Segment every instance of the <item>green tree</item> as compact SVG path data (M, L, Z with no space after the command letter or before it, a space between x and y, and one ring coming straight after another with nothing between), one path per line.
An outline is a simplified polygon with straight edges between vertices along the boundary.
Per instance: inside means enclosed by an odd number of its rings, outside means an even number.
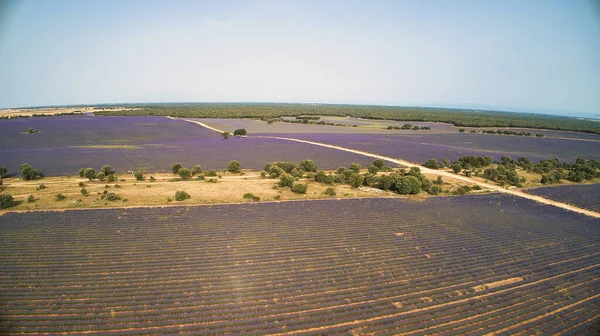
M451 167L454 173L458 174L462 170L462 166L459 164L452 164Z
M36 179L38 175L38 171L32 168L29 164L25 163L20 165L20 169L21 175L24 180L32 180Z
M173 174L177 174L180 168L182 168L182 164L180 163L174 163L171 168Z
M80 168L82 169L79 169L78 173L79 175L79 177L84 177L85 168Z
M299 165L300 165L301 169L307 172L317 172L317 167L313 160L305 159L306 160L302 160Z
M349 165L349 169L353 171L354 173L358 173L360 172L360 168L361 168L360 164L356 163L353 163Z
M389 190L392 188L393 184L394 183L392 178L388 175L384 175L379 178L379 188L383 190Z
M192 176L192 172L187 168L183 167L179 169L178 174L182 179L187 179L191 177Z
M368 167L368 172L372 174L377 174L379 170L379 168L374 165L372 165Z
M291 191L295 193L306 194L307 190L307 184L298 183L294 183L291 188Z
M135 171L134 176L138 181L142 181L144 180L144 176L143 172L138 170L139 171Z
M231 160L228 164L227 169L229 172L234 173L238 173L240 168L240 164L239 162L235 160Z
M102 171L105 175L106 176L110 175L112 171L112 167L109 165L103 165L100 170L101 173Z
M363 186L362 185L364 181L364 176L357 173L352 173L354 174L350 175L349 182L349 184L353 187L357 188L361 186Z
M399 182L399 185L397 182L396 186L397 192L400 194L418 194L421 190L421 182L417 178L409 175L402 177Z
M425 167L432 169L438 169L439 167L438 161L436 159L432 158L425 163Z
M245 136L247 133L245 129L236 129L234 132L234 136Z
M441 193L442 192L442 188L440 186L436 185L433 185L428 191L429 194L433 195L437 195Z
M195 176L195 174L201 174L203 173L203 169L202 169L201 165L196 165L192 168L192 172Z
M224 131L226 132L222 132L221 135L223 139L228 139L230 135L230 132Z
M321 170L315 174L315 181L321 183L325 183L326 181L327 176L325 172Z
M379 169L381 170L382 169L385 167L385 163L384 160L380 159L376 159L375 161L374 159L373 165Z
M284 172L280 176L280 180L279 185L282 187L290 187L292 186L294 181L294 177L291 175Z
M94 169L92 168L86 168L84 171L84 177L89 178L87 179L91 180L96 177L96 174Z
M11 207L13 204L13 196L8 194L1 194L0 197L0 209L5 209Z
M105 177L105 173L102 171L97 174L96 175L96 179L101 180L99 181L103 181Z
M6 175L7 171L7 169L5 167L1 166L0 167L0 178L2 178Z
M113 174L109 174L107 177L107 181L110 183L115 181L116 178L115 177Z

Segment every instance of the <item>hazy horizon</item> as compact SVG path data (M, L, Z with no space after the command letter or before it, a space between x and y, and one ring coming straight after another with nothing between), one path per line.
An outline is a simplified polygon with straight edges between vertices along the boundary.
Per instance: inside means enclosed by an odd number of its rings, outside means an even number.
M262 102L438 107L600 117L600 11L593 1L575 1L452 1L383 1L373 2L351 1L302 2L296 1L227 1L213 2L183 1L40 1L0 2L0 108L47 106L174 102Z

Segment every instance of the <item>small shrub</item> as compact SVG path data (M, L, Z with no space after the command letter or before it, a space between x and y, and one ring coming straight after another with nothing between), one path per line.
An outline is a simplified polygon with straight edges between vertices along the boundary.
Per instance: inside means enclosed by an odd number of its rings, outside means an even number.
M279 195L277 195L273 198L276 200L280 200L281 198L281 196Z
M5 209L11 207L13 204L13 195L3 194L1 195L0 196L0 209Z
M87 192L86 188L82 188L80 191L80 192L83 196L87 196L88 194L88 190Z
M306 175L306 177L310 179L311 178L315 178L316 174L313 172L308 172Z
M200 165L196 165L192 168L192 172L195 176L195 174L199 174L203 173L203 170L201 166Z
M294 181L294 177L291 175L286 173L282 173L280 176L280 179L279 186L283 187L287 187L287 186L291 187L292 186Z
M120 199L120 197L116 194L112 192L108 192L107 194L106 192L106 200L111 201L115 201Z
M251 199L255 196L251 193L245 193L243 196L244 199Z
M368 167L368 172L372 174L377 174L379 172L379 168L373 165Z
M96 177L96 174L94 169L92 168L86 168L84 171L84 177L89 178L87 179L91 180Z
M78 173L80 177L84 177L85 168L80 168L82 169L79 169Z
M1 166L0 167L0 178L2 178L6 175L7 171L7 169L5 167Z
M78 183L79 187L85 187L85 184L82 182L80 182Z
M107 189L111 187L109 185L105 185L104 188Z
M261 170L260 177L262 178L266 178L267 172L263 170L262 172Z
M96 179L101 180L99 181L103 181L105 177L105 173L103 172L98 172L100 173L96 174Z
M212 170L206 171L205 170L204 175L208 177L212 177L217 176L217 174L214 170L210 169Z
M138 170L134 174L134 178L135 176L136 180L140 181L144 180L144 176L142 172Z
M150 182L154 182L157 180L152 176L150 176L150 180L149 178Z
M128 199L123 199L122 202L128 202Z
M360 168L361 168L360 164L356 163L353 163L349 165L349 169L355 173L359 173L360 172Z
M482 190L482 187L478 185L476 185L471 188L474 190Z
M66 197L60 193L58 193L57 195L56 193L56 197L55 195L57 201L60 201L65 199Z
M120 188L120 185L119 184L115 184L113 188Z
M292 192L296 193L305 194L306 194L307 190L307 184L298 183L294 183L291 188Z
M172 199L168 197L167 200L167 202L172 202Z
M328 187L325 192L325 195L330 196L336 196L336 192L334 188L332 187Z
M217 183L218 180L214 178L209 178L211 179L206 180L207 182L212 183Z
M44 184L42 183L43 184L39 184L39 186L35 189L38 190L42 190L46 188Z
M21 175L23 180L33 180L37 178L38 176L38 171L32 168L29 164L25 163L20 165L20 169Z
M109 174L107 177L107 181L110 183L114 182L116 179L114 175L113 174Z
M27 202L30 203L34 202L35 201L35 197L33 195L29 195L28 199L27 197Z
M103 165L100 169L100 171L104 173L106 176L110 175L112 171L112 167L109 165Z
M198 175L196 178L196 180L205 180L205 177L202 175Z
M191 197L187 192L183 191L177 191L175 194L175 199L178 201L183 201L187 199L190 199Z
M441 193L442 192L442 188L438 185L434 185L429 188L428 193L432 195L437 195Z

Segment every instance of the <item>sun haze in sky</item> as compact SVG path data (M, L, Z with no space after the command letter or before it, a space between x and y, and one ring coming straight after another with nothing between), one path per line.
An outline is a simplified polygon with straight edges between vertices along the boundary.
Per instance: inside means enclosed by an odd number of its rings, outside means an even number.
M600 8L594 0L546 1L267 1L0 1L0 107L76 104L158 102L304 102L436 106L507 109L536 112L587 115L600 115Z

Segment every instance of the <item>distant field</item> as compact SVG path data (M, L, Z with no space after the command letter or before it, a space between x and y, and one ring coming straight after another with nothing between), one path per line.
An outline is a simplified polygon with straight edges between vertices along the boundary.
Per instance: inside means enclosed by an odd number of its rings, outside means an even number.
M21 213L10 213L0 216L0 331L5 334L80 333L127 334L397 334L482 334L490 331L502 334L554 334L591 335L600 328L600 251L600 226L598 220L508 196L489 195L431 198L420 201L389 199L337 200L188 207Z
M590 185L576 185L554 186L544 187L526 190L526 192L532 194L563 202L594 211L600 212L600 184L592 184Z
M578 118L547 115L503 112L419 107L377 106L353 105L305 104L258 103L166 103L164 104L145 104L128 106L143 109L131 111L107 111L98 113L106 115L167 115L190 118L265 118L287 116L310 115L320 115L344 117L356 117L372 119L379 119L442 122L450 123L456 126L488 127L516 127L539 128L575 131L600 134L600 123Z
M570 140L547 138L462 133L442 134L429 134L425 132L419 134L401 135L351 134L295 134L293 137L336 145L380 154L385 156L402 158L414 162L424 162L430 158L455 160L464 155L489 155L499 160L501 156L507 155L516 159L520 156L527 157L535 161L542 159L558 158L563 161L573 162L579 157L590 159L600 160L600 143L589 141Z
M218 133L188 122L160 117L114 117L70 116L62 117L17 119L0 121L0 166L5 166L10 174L17 174L20 163L28 163L46 175L60 175L75 174L81 167L92 167L97 169L104 164L111 164L118 173L138 169L153 171L168 171L175 161L189 167L200 163L204 168L220 170L224 169L229 161L234 159L240 161L242 168L261 169L267 161L299 161L306 158L310 158L323 168L332 169L355 162L366 165L373 160L359 155L309 145L270 139L232 138L224 141ZM25 134L29 128L36 128L40 133Z

